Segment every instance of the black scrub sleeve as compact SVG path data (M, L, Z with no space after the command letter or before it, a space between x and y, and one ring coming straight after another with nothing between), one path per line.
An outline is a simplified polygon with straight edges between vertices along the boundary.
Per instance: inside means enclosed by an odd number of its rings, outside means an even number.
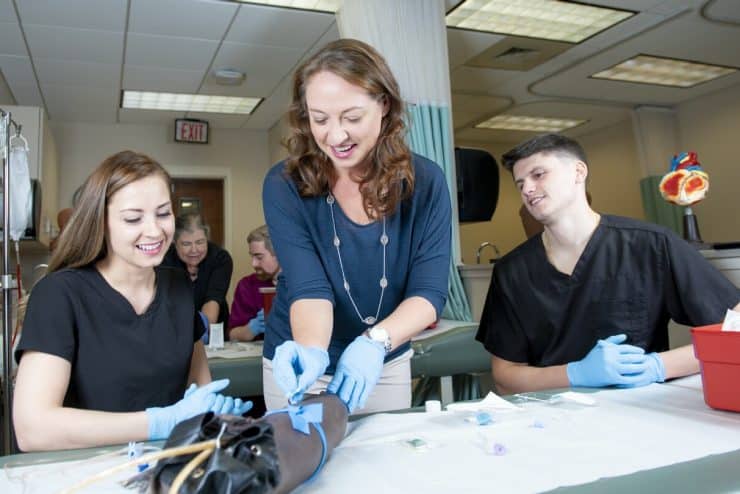
M669 233L665 238L665 295L669 313L672 319L681 324L692 326L699 326L723 322L727 309L733 308L740 300L740 289L736 287L720 272L705 259L695 248L673 233Z

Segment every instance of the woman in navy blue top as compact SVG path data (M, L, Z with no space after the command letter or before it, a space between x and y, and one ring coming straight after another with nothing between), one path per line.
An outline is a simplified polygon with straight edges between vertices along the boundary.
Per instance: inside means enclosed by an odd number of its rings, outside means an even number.
M448 190L440 166L410 152L406 144L405 108L395 79L383 58L371 47L359 41L344 39L329 44L297 69L294 78L293 101L289 114L292 134L288 142L290 157L272 168L265 179L263 196L266 220L283 271L277 285L277 295L267 321L264 356L264 389L268 409L300 401L304 392L326 391L338 394L351 411L362 408L362 412L409 407L411 396L409 339L439 318L446 300L451 238L451 208Z

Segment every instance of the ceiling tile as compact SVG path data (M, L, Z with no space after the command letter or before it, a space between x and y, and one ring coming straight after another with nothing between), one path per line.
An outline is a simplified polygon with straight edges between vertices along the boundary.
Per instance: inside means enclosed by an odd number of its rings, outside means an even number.
M305 49L313 45L317 39L335 21L335 16L330 14L266 6L242 4L225 41L237 43L262 44Z
M31 24L24 26L31 53L34 58L46 58L62 60L75 60L84 62L103 63L120 63L123 51L123 32L92 30Z
M12 89L17 85L35 85L36 81L30 61L28 57L22 56L0 55L0 67L8 83Z
M22 37L21 31L16 22L0 22L0 54L23 56L28 56L25 44Z
M202 80L203 75L201 71L191 71L145 66L138 66L126 64L124 71L122 89L186 93L196 93Z
M208 67L219 42L214 41L138 34L129 34L127 38L126 63L131 65L148 66L163 68L184 70L203 71Z
M67 27L96 30L123 32L126 19L126 10L127 0L31 0L21 0L17 3L24 28L28 24L39 24L58 27Z
M48 111L55 121L70 121L114 123L116 119L118 92L112 89L55 85L42 85Z
M118 90L121 69L119 65L70 61L42 58L35 58L35 64L39 78L43 85L61 85L85 87L97 87Z
M11 85L11 89L17 105L28 106L36 106L43 107L43 100L36 84L27 85L29 84Z
M245 88L246 93L243 95L264 96L269 95L286 74L291 72L297 64L306 48L300 50L291 48L272 46L229 43L223 43L213 63L213 68L230 68L239 70L246 74L246 81L241 87ZM217 90L219 86L213 84L213 79L209 77L207 81L210 90Z
M0 22L12 22L17 23L17 19L15 11L12 5L11 0L0 0Z
M223 2L204 2L200 0L159 0L155 2L150 0L131 0L131 6L129 24L129 32L134 33L193 38L220 41L223 37L230 22L238 8L237 3Z

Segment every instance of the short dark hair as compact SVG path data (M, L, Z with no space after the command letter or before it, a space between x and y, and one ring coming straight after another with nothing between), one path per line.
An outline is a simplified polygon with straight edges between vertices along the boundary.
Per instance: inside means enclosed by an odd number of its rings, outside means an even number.
M520 144L506 153L502 157L502 166L512 173L514 165L519 161L538 153L561 153L566 154L587 164L587 160L586 153L578 142L572 139L559 134L542 134Z

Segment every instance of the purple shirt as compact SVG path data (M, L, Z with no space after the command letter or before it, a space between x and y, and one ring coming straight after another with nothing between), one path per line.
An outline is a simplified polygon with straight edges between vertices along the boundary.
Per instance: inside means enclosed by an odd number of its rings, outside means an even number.
M230 316L228 323L228 333L231 328L245 325L256 316L259 310L263 308L263 295L259 292L259 288L275 286L271 279L265 280L260 280L255 273L245 277L238 282L234 295Z

